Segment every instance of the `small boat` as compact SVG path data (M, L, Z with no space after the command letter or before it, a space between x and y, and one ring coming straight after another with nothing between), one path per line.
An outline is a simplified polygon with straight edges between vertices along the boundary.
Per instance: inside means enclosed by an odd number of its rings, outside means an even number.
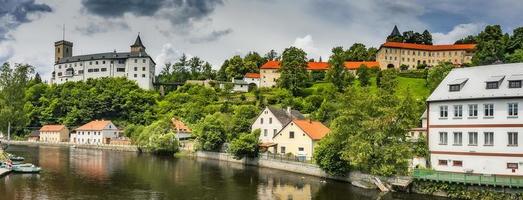
M12 167L12 171L16 173L39 173L41 170L41 168L33 165L29 166L14 166Z
M12 166L15 167L30 167L35 166L33 164L29 163L22 163L14 164L14 162Z
M11 154L9 154L9 159L12 161L21 161L25 160L25 158L20 156L16 156Z

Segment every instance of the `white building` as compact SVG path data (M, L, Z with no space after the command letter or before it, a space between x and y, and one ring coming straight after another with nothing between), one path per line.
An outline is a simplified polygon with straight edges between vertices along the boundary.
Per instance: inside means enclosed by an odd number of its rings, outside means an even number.
M294 119L304 119L303 115L297 110L293 110L289 107L286 109L282 109L268 106L261 112L251 126L251 130L260 129L261 132L258 140L262 143L261 146L266 148L274 146L275 144L273 141L274 136L284 127Z
M251 85L255 85L256 87L260 87L260 74L258 73L246 73L243 80L248 84Z
M519 133L523 132L523 124L519 116L519 105L523 103L523 91L522 87L523 75L523 63L517 63L453 69L430 96L427 101L428 112L427 125L431 167L439 171L462 172L481 174L512 175L523 176L523 172L519 168L523 163L523 144L520 145Z
M113 52L93 54L72 56L72 51L73 43L63 40L55 42L55 63L50 84L61 84L70 81L84 81L90 78L113 77L125 77L136 82L141 88L149 90L153 88L153 84L155 76L155 63L151 57L145 52L145 48L139 36L131 47L131 52Z
M111 121L101 120L96 120L88 123L76 129L76 133L71 135L71 142L78 144L94 144L98 145L103 144L110 144L111 140L119 137L120 131Z

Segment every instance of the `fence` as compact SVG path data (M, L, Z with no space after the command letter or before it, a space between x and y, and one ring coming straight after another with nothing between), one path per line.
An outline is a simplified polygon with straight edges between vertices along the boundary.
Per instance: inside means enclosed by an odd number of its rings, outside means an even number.
M523 177L509 176L488 175L476 174L445 172L431 170L425 169L414 169L413 177L416 179L421 180L435 181L439 182L460 183L474 185L496 186L507 187L512 187L523 188Z
M275 154L267 152L268 153L261 153L258 155L259 159L272 160L278 161L295 162L301 163L314 164L314 158L310 156L297 156L290 154L284 154L286 155L280 154Z

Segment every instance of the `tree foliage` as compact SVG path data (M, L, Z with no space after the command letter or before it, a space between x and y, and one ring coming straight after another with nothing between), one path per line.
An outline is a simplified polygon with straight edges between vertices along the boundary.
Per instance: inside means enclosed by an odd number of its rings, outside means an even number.
M441 63L433 67L428 70L427 81L427 86L431 93L432 92L433 92L441 82L447 75L452 69L453 67L452 63L445 62L447 63Z
M252 158L254 158L258 156L258 150L259 152L258 145L259 141L258 138L260 134L260 129L256 129L258 130L255 130L251 133L246 133L240 134L240 136L236 139L232 140L231 144L230 144L228 152L232 154L235 158L236 159L241 159L245 157Z
M26 114L32 110L31 106L25 105L25 91L30 81L30 77L34 71L34 67L22 64L17 64L13 67L8 63L4 63L0 68L0 132L7 133L8 126L10 122L13 133L19 135L23 134L23 130L25 129L29 122L28 116Z
M358 79L360 83L360 86L364 86L363 87L371 85L370 84L370 77L371 75L367 66L363 65L362 65L358 68L357 73Z
M277 81L278 86L289 90L295 95L299 93L301 89L302 89L306 86L308 78L307 67L307 62L306 53L302 50L295 47L289 47L283 52L282 57L280 72L280 77Z
M485 30L478 34L477 39L476 37L477 43L475 53L472 59L472 63L475 65L486 65L491 64L497 61L503 61L505 56L506 46L508 39L508 35L504 35L500 25L487 25Z
M349 73L344 64L346 59L345 58L345 53L342 47L336 47L332 49L332 54L329 59L329 63L330 67L327 72L326 75L326 80L332 83L333 85L337 87L338 91L343 91L345 87L347 87L348 83L346 81L345 77Z

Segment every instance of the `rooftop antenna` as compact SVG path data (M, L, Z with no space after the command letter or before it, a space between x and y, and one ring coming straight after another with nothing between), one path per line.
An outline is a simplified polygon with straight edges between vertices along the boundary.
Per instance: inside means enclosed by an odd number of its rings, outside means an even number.
M65 24L63 24L63 39L65 42Z

